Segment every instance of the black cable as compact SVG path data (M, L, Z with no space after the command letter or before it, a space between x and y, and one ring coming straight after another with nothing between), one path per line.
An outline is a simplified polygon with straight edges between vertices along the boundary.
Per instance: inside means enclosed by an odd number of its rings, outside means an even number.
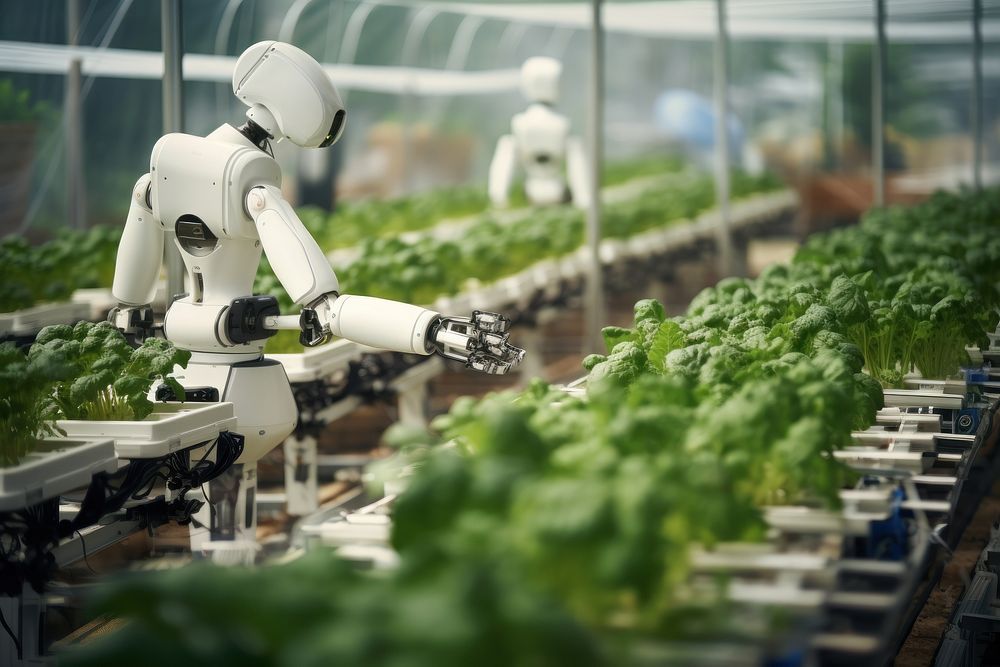
M18 658L22 659L22 651L20 642L11 628L8 624L1 610L0 611L0 624L7 633L15 646Z
M98 574L91 566L89 562L85 541L79 529L75 530L77 535L80 540L83 557L85 564L88 569L93 575L97 576Z

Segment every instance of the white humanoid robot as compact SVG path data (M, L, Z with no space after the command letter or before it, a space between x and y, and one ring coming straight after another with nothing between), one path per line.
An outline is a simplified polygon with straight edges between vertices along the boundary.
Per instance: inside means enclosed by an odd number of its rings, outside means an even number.
M192 551L213 552L216 561L249 562L256 548L255 480L257 460L289 436L297 422L297 410L283 366L262 356L264 341L278 329L300 329L302 343L316 346L334 335L377 348L423 355L438 353L486 373L505 373L522 359L524 351L507 344L509 320L497 314L476 311L471 318L444 317L430 309L383 299L341 294L337 278L325 256L280 192L281 172L268 143L286 138L302 148L325 148L338 140L345 125L345 110L339 94L319 64L299 48L269 40L251 46L238 59L232 81L234 94L248 107L246 124L238 128L225 123L206 137L175 133L164 136L154 145L149 172L137 181L117 257L113 293L119 304L108 316L124 332L144 336L153 322L150 307L160 269L165 234L174 239L185 263L187 292L169 306L163 323L164 337L193 353L188 368L176 374L184 388L203 387L234 405L239 432L245 436L245 447L227 479L216 479L208 490L210 502L197 519L210 529L192 530ZM287 293L303 308L300 315L280 316L275 298L251 294L262 250Z
M569 120L553 110L558 98L561 64L555 59L544 57L532 57L524 62L521 72L521 89L530 104L527 110L514 116L511 123L511 134L500 137L489 170L488 190L491 201L497 207L507 206L509 193L518 165L523 169L525 193L530 204L541 206L560 204L570 201L579 208L585 208L590 200L586 159L580 139L569 134ZM568 187L563 175L564 163L569 182Z

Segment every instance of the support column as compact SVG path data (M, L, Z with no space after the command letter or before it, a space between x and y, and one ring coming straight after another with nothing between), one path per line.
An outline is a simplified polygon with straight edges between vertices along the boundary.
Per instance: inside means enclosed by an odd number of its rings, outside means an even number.
M734 271L733 248L730 220L730 183L729 172L731 161L729 139L729 109L728 94L729 76L728 53L729 41L726 10L726 0L716 0L717 32L714 47L714 74L713 78L715 105L715 177L716 203L719 213L717 237L718 257L718 272L720 277L732 275Z
M885 183L884 134L884 94L886 53L887 49L885 0L875 0L875 27L876 39L873 51L872 89L871 93L872 107L872 149L874 202L876 206L884 206L886 202Z
M982 53L982 0L973 0L973 7L972 26L973 32L972 55L973 72L972 129L973 153L973 182L976 190L982 190L983 136L983 98Z
M603 348L600 330L606 324L602 267L599 254L601 235L601 172L603 159L603 95L604 45L601 10L602 0L592 0L591 6L592 12L590 63L590 84L588 93L588 130L587 134L590 171L589 177L591 197L586 216L586 231L589 263L585 295L585 316L584 353L601 352Z
M83 112L81 90L82 76L81 72L82 60L74 57L70 62L66 77L64 109L66 161L65 165L67 204L67 224L71 229L86 229L86 200L84 170L83 125ZM80 0L67 0L67 42L70 47L77 47L80 29Z
M164 72L162 86L163 114L163 133L182 132L184 127L183 106L183 74L182 70L183 40L182 0L161 0L161 38L164 61ZM167 306L171 303L175 295L182 293L184 289L184 266L179 252L174 243L174 232L167 232L164 247L164 261L167 272Z
M304 516L314 512L319 508L318 495L318 464L317 441L312 435L304 435L300 438L293 434L284 441L286 509L288 514L294 516Z

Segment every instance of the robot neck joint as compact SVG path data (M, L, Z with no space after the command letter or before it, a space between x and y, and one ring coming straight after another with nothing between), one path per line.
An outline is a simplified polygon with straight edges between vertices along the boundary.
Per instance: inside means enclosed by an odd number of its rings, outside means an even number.
M248 119L243 125L237 129L242 134L261 150L266 152L271 135L263 128L252 120Z

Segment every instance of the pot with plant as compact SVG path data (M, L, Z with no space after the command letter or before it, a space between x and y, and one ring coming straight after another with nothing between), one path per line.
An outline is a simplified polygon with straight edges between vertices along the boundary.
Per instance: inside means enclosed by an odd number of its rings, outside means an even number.
M139 348L133 348L118 329L107 323L80 322L74 326L56 325L42 329L32 346L29 357L57 354L69 361L69 373L55 381L53 390L46 400L48 413L57 416L56 427L70 437L104 437L113 439L118 457L125 459L156 459L214 440L236 424L231 403L184 403L184 390L172 375L176 367L185 368L191 352L176 348L166 340L153 338L145 340ZM180 401L153 402L149 397L154 385L166 385Z
M118 468L113 443L109 438L67 438L62 436L55 425L57 413L49 398L57 383L72 377L73 363L65 351L50 349L27 355L12 343L0 344L0 428L3 434L0 444L0 513L28 507L88 484L92 476L99 472L113 472Z

